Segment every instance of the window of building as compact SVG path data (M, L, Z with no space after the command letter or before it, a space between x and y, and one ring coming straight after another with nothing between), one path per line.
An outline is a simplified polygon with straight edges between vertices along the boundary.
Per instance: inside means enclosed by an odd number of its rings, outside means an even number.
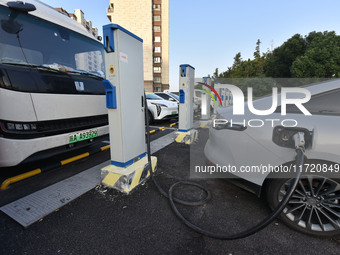
M154 10L161 10L161 5L159 4L154 4L153 7Z
M154 83L161 83L161 77L154 77Z
M154 57L154 63L161 63L161 57Z
M154 52L157 53L161 53L161 47L155 47L155 48Z
M156 21L161 21L161 16L157 15L158 16L153 16L153 20Z
M154 32L161 32L161 27L159 26L154 26Z
M161 37L159 36L155 36L154 41L155 42L161 42Z
M161 73L161 67L154 67L153 70L154 68L154 73Z
M154 90L156 92L161 92L161 87L155 87Z

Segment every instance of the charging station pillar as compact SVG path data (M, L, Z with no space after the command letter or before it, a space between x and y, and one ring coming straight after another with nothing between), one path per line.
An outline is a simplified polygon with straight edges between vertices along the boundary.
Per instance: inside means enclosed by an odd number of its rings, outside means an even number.
M234 104L233 103L232 98L232 94L230 90L228 88L227 91L227 95L226 93L227 99L227 106Z
M201 102L201 121L208 121L210 118L210 108L211 98L209 94L207 92L203 91L202 93ZM203 83L207 84L207 85L211 86L211 78L209 77L203 77ZM204 87L204 89L210 92L210 89L206 87Z
M215 95L214 94L215 101L218 102L218 103L214 104L213 110L213 114L215 117L217 113L217 109L219 102L217 96Z
M226 107L227 105L227 93L226 88L222 88L222 99L223 107Z
M179 72L180 72L179 77L179 94L180 98L179 107L179 120L177 136L175 140L179 143L183 143L190 144L197 139L197 130L193 130L193 109L194 87L194 82L195 68L187 64L182 64L184 65L180 65Z
M213 115L215 115L215 117L217 113L217 109L220 105L220 103L216 94L214 94L214 96L216 103L214 104L213 111ZM215 81L214 88L216 92L220 95L220 89L219 89L215 86L217 86L221 83Z
M145 135L144 91L143 62L143 43L142 39L116 24L110 24L103 27L105 54L106 78L103 82L106 90L106 102L108 110L109 124L110 142L111 164L101 170L101 176L103 185L117 189L125 193L129 193L134 188L149 176L148 170L149 170L146 152ZM152 170L155 170L158 158L152 157Z

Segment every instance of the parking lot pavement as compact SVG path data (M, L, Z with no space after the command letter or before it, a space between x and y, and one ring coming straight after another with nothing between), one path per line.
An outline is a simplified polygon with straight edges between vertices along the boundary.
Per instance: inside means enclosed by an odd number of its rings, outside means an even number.
M223 241L205 237L190 230L178 220L171 210L168 200L159 194L152 181L148 180L145 184L140 186L128 196L116 191L99 186L36 223L25 229L4 214L0 213L0 254L340 254L340 238L324 239L306 236L288 228L279 221L276 221L260 232L242 240ZM269 212L267 205L262 200L222 179L198 180L212 192L212 200L203 206L195 207L178 206L184 216L204 228L213 231L223 233L232 233L246 229L265 217ZM176 181L189 178L189 146L173 143L154 154L158 157L158 167L157 178L164 188L168 188ZM182 186L176 192L177 196L192 199L202 196L200 191ZM199 133L199 143L205 144L208 130L201 129ZM84 169L90 163L82 161Z

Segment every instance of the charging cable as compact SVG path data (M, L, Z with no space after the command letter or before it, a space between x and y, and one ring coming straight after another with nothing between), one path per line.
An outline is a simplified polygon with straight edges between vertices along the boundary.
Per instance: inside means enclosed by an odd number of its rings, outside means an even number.
M231 240L244 238L256 233L264 228L274 221L282 212L288 203L294 192L298 184L301 175L304 162L305 141L303 132L298 132L292 136L295 144L295 149L297 154L296 159L296 173L290 184L289 188L284 197L270 215L269 215L263 220L254 226L242 232L234 234L223 234L211 232L203 229L192 223L181 214L177 208L175 203L192 206L201 205L205 204L211 197L210 192L203 186L197 183L189 181L180 181L173 184L167 192L162 188L156 179L152 170L151 161L150 136L149 131L150 131L146 98L144 94L147 134L147 148L149 171L153 181L161 194L169 199L171 207L178 218L193 231L212 238L224 240ZM203 190L206 194L205 199L192 202L179 199L173 196L174 188L180 185L184 185L195 186Z

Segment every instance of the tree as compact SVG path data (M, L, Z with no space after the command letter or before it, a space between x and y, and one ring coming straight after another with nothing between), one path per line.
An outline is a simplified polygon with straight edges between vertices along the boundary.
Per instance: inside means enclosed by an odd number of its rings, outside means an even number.
M215 79L219 77L218 68L216 68L214 74L213 72L213 77L211 78Z
M254 54L254 61L253 59L254 64L255 72L253 76L255 77L264 76L264 71L265 59L265 55L261 56L260 50L260 46L261 42L260 39L258 39L256 45L255 51Z
M307 48L304 55L296 58L291 67L291 72L294 77L303 78L325 78L340 77L340 36L337 36L334 31L330 32L326 31L322 33L311 32L306 38L306 42Z
M330 32L317 32L313 31L304 37L299 34L295 34L280 46L275 49L261 54L260 48L261 42L259 38L257 41L253 60L242 60L241 51L235 55L233 65L224 72L219 74L217 69L214 74L220 78L243 78L260 77L287 78L296 77L323 78L340 77L340 36L337 36L334 31Z
M264 67L265 71L265 75L268 77L279 77L288 78L292 77L290 69L293 63L297 57L304 55L306 48L306 42L300 34L296 34L293 36L280 46L273 51L272 53L267 55L267 60Z
M237 74L240 73L241 70L240 70L242 62L241 53L239 52L235 55L234 60L234 62L232 68L233 72Z
M242 60L241 53L239 52L235 55L234 60L234 62L231 68L230 69L229 67L227 71L222 73L222 77L220 78L238 78L242 77L242 65L243 61Z
M256 69L253 60L248 59L247 61L243 61L241 65L242 75L239 77L244 78L255 77L256 75Z
M259 38L256 43L256 46L254 54L253 54L255 59L259 59L261 57L260 50L260 46L261 42Z
M251 79L248 79L245 84L245 86L241 89L244 90L248 88L248 87L252 87L253 89L253 97L261 97L266 95L270 95L272 92L273 87L280 88L280 85L276 83L276 82L274 79L270 78L255 78ZM244 91L243 91L244 93L246 92Z

